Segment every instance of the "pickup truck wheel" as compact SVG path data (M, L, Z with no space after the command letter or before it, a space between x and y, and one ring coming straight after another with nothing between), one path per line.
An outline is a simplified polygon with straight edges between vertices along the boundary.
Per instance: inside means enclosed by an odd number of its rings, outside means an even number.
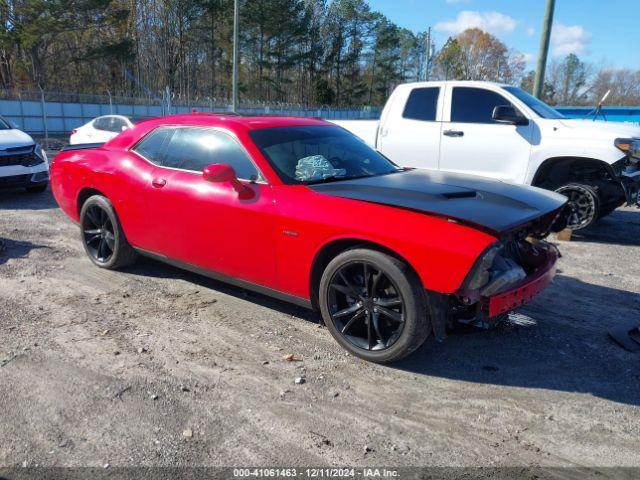
M135 261L137 254L128 242L125 236L117 216L110 201L101 195L95 195L86 200L81 209L80 216L81 238L85 251L93 263L102 268L111 269L117 269L129 265Z
M374 250L355 248L339 254L328 264L321 278L319 296L320 309L326 326L339 344L355 356L377 363L387 363L399 360L416 350L427 338L431 330L427 310L426 296L419 278L404 262L383 253Z
M570 230L578 230L586 228L592 225L598 220L601 208L599 195L596 189L592 185L577 183L569 183L556 188L555 191L565 196L569 199L569 204L572 208L572 212L569 216L567 226Z

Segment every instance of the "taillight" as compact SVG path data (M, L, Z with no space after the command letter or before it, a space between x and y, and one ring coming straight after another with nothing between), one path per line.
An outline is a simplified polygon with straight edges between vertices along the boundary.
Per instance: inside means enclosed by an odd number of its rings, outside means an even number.
M71 131L71 135L73 135L77 133L77 129L74 129Z

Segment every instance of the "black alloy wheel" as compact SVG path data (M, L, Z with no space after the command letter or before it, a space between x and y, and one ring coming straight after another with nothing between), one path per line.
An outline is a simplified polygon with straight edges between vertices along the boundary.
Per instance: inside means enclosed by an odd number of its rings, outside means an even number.
M319 283L318 303L325 325L336 341L351 354L375 363L390 363L405 357L422 345L432 330L427 305L427 296L420 278L407 263L389 254L363 247L355 247L337 254L325 268Z
M108 199L100 195L94 195L86 200L82 206L80 213L80 219L81 237L85 251L93 263L102 268L115 269L126 266L134 262L138 254L128 242L112 204Z
M101 207L97 205L93 205L88 208L84 217L82 226L84 241L88 252L97 262L106 263L111 259L115 249L115 233L113 224L106 211Z
M599 217L600 209L600 200L597 191L590 185L575 183L570 183L557 188L555 191L567 197L571 208L567 223L567 228L574 230L579 230L587 227L596 222Z
M401 334L404 326L404 302L398 289L390 278L374 265L364 261L349 263L341 267L333 276L330 283L329 301L331 318L335 326L346 339L356 347L367 350L383 350L393 345Z

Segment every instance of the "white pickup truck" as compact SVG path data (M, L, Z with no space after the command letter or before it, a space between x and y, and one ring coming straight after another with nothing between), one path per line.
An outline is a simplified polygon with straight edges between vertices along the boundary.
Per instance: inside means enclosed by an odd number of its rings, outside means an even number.
M398 86L387 101L379 121L333 121L338 125L350 131L399 165L479 175L513 183L531 185L559 192L568 197L573 208L568 227L574 229L585 228L623 204L637 204L640 181L640 127L626 124L587 120L567 119L554 109L517 87L486 82L456 81L407 83Z

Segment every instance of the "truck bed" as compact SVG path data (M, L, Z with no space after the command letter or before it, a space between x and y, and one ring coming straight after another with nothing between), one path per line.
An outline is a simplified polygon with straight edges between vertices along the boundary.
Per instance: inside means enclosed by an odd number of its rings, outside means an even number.
M375 149L376 147L377 132L379 120L327 120L349 131L363 140L371 147Z

